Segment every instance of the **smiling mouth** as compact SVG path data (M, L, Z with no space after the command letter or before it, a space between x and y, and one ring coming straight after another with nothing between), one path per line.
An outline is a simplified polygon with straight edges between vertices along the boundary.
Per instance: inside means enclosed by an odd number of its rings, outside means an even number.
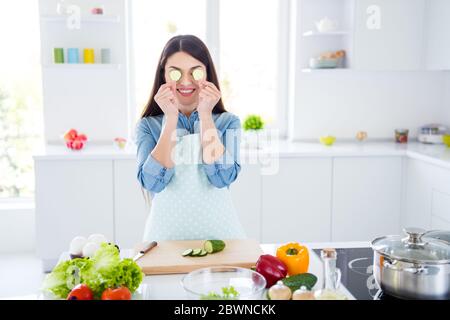
M177 89L177 90L180 94L184 96L188 96L192 95L195 90L196 89Z

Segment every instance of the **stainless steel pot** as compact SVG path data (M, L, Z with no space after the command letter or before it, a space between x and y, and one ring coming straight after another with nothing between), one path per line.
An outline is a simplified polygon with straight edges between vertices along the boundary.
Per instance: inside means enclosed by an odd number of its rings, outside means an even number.
M399 236L387 236L378 238L372 241L372 248L374 251L374 276L377 283L384 292L396 297L410 299L450 299L450 243L431 237L427 237L425 230L417 228L407 228L404 230L407 235L406 239Z

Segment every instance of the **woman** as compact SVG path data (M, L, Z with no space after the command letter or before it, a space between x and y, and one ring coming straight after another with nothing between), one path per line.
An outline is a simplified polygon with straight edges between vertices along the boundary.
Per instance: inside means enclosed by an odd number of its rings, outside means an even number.
M138 178L143 188L149 191L152 198L151 210L145 226L144 241L155 240L230 239L246 238L231 199L229 188L230 184L235 181L241 169L239 159L239 143L240 121L238 117L226 111L222 103L218 80L212 60L206 45L197 37L190 35L182 35L171 38L163 50L157 68L152 92L137 127L136 135L138 166Z

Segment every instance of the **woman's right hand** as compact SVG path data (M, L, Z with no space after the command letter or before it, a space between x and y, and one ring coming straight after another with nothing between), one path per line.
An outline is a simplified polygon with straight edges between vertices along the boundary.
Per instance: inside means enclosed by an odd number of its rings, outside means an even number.
M176 84L171 82L161 85L157 93L154 98L156 102L167 117L171 117L173 116L178 118L179 106L178 107L179 101L175 95L174 90L176 90Z

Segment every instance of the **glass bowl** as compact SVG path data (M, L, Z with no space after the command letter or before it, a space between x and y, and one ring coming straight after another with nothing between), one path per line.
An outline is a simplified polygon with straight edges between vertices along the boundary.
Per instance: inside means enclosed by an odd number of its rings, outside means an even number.
M218 266L198 269L187 274L181 280L182 285L189 299L196 300L253 300L262 299L263 292L265 291L266 281L262 275L250 269L230 266Z

